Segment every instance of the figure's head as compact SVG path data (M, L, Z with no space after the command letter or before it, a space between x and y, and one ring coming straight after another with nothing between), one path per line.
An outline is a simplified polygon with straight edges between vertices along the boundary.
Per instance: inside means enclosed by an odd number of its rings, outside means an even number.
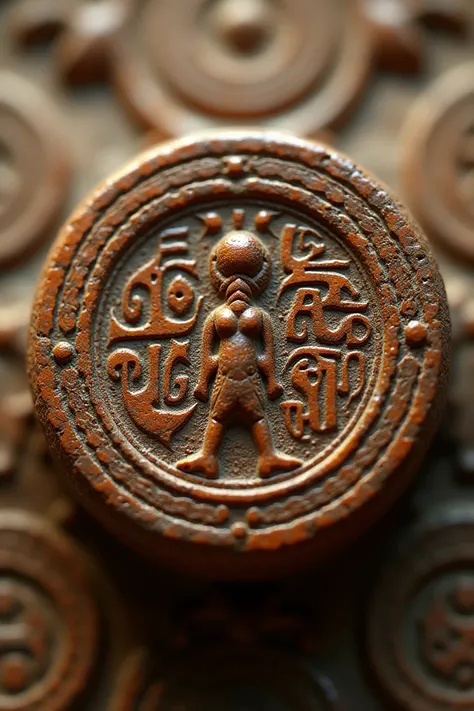
M245 231L233 231L224 236L217 244L214 251L216 258L216 265L221 274L225 277L230 277L236 275L243 275L253 277L257 276L262 267L264 258L264 253L265 249L261 241L249 232Z
M237 278L245 279L254 294L258 294L265 288L268 282L270 270L270 256L267 249L260 239L250 232L242 230L240 231L233 231L221 238L212 251L210 258L210 271L215 286L221 291L225 291L230 282Z

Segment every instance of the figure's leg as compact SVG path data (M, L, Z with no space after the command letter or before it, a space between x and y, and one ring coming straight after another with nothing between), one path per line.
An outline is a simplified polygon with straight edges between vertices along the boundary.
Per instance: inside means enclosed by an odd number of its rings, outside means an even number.
M177 462L176 467L183 471L192 473L197 472L201 473L208 478L213 479L218 478L219 468L217 453L222 440L224 427L220 422L210 417L207 426L202 449L190 456Z
M252 427L252 432L260 455L258 471L260 476L264 478L268 477L277 472L290 471L300 466L301 462L299 459L274 451L272 441L270 430L266 420L263 418L254 423Z
M264 419L261 419L253 424L252 430L255 441L261 457L270 457L274 454L271 436L268 425Z

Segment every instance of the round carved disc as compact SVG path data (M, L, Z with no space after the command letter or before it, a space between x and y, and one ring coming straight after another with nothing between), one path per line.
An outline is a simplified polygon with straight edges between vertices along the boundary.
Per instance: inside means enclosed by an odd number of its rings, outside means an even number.
M441 76L415 103L405 129L403 170L404 192L411 208L424 227L429 237L435 238L443 246L463 258L474 261L474 63L456 68Z
M0 77L0 267L16 261L32 250L38 240L45 237L59 215L67 192L69 167L61 136L60 123L53 107L37 88L20 77L8 72L1 72Z
M0 516L0 711L63 711L83 692L90 675L95 658L98 630L96 608L88 590L84 568L81 558L68 540L46 521L35 515L24 512L1 511Z
M362 90L371 65L372 41L369 24L358 0L263 0L185 0L178 4L172 0L134 0L130 7L130 15L116 41L115 78L120 95L143 123L169 136L180 135L228 120L255 123L256 117L277 128L285 127L304 135L314 134L319 129L334 125L348 113Z
M455 507L441 516L436 515L411 538L383 574L376 589L369 614L368 640L371 663L383 691L402 708L408 711L465 711L474 707L474 517L469 508Z
M346 158L321 146L278 134L232 131L198 136L157 147L105 183L73 213L53 248L37 293L31 332L29 367L36 405L51 443L89 506L123 537L155 554L175 559L186 568L211 563L212 574L262 573L300 563L294 546L323 554L353 535L402 489L427 445L444 396L449 323L443 286L426 242L385 190Z

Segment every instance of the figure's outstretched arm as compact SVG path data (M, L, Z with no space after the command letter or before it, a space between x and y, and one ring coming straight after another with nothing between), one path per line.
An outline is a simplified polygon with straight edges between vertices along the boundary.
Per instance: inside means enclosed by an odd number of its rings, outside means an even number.
M274 341L272 324L270 318L266 312L262 311L262 330L263 352L258 358L260 370L266 379L267 394L271 399L275 399L283 393L283 389L276 378L275 371Z
M215 316L213 311L206 319L204 325L202 334L201 355L201 368L199 380L194 391L194 395L201 400L207 401L209 396L208 390L210 380L217 370L218 360L218 356L213 353L213 349L215 333Z

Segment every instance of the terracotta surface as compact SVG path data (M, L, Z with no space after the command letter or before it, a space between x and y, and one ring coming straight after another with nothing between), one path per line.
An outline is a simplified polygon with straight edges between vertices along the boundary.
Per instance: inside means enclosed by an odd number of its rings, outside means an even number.
M402 489L427 446L444 399L449 351L449 321L443 286L425 239L381 186L336 151L287 137L238 131L192 138L151 150L95 190L66 223L50 253L36 297L30 338L29 369L35 404L51 445L92 511L120 535L153 556L164 556L184 570L207 567L211 575L269 574L299 563L300 546L325 556L346 537L353 539Z

